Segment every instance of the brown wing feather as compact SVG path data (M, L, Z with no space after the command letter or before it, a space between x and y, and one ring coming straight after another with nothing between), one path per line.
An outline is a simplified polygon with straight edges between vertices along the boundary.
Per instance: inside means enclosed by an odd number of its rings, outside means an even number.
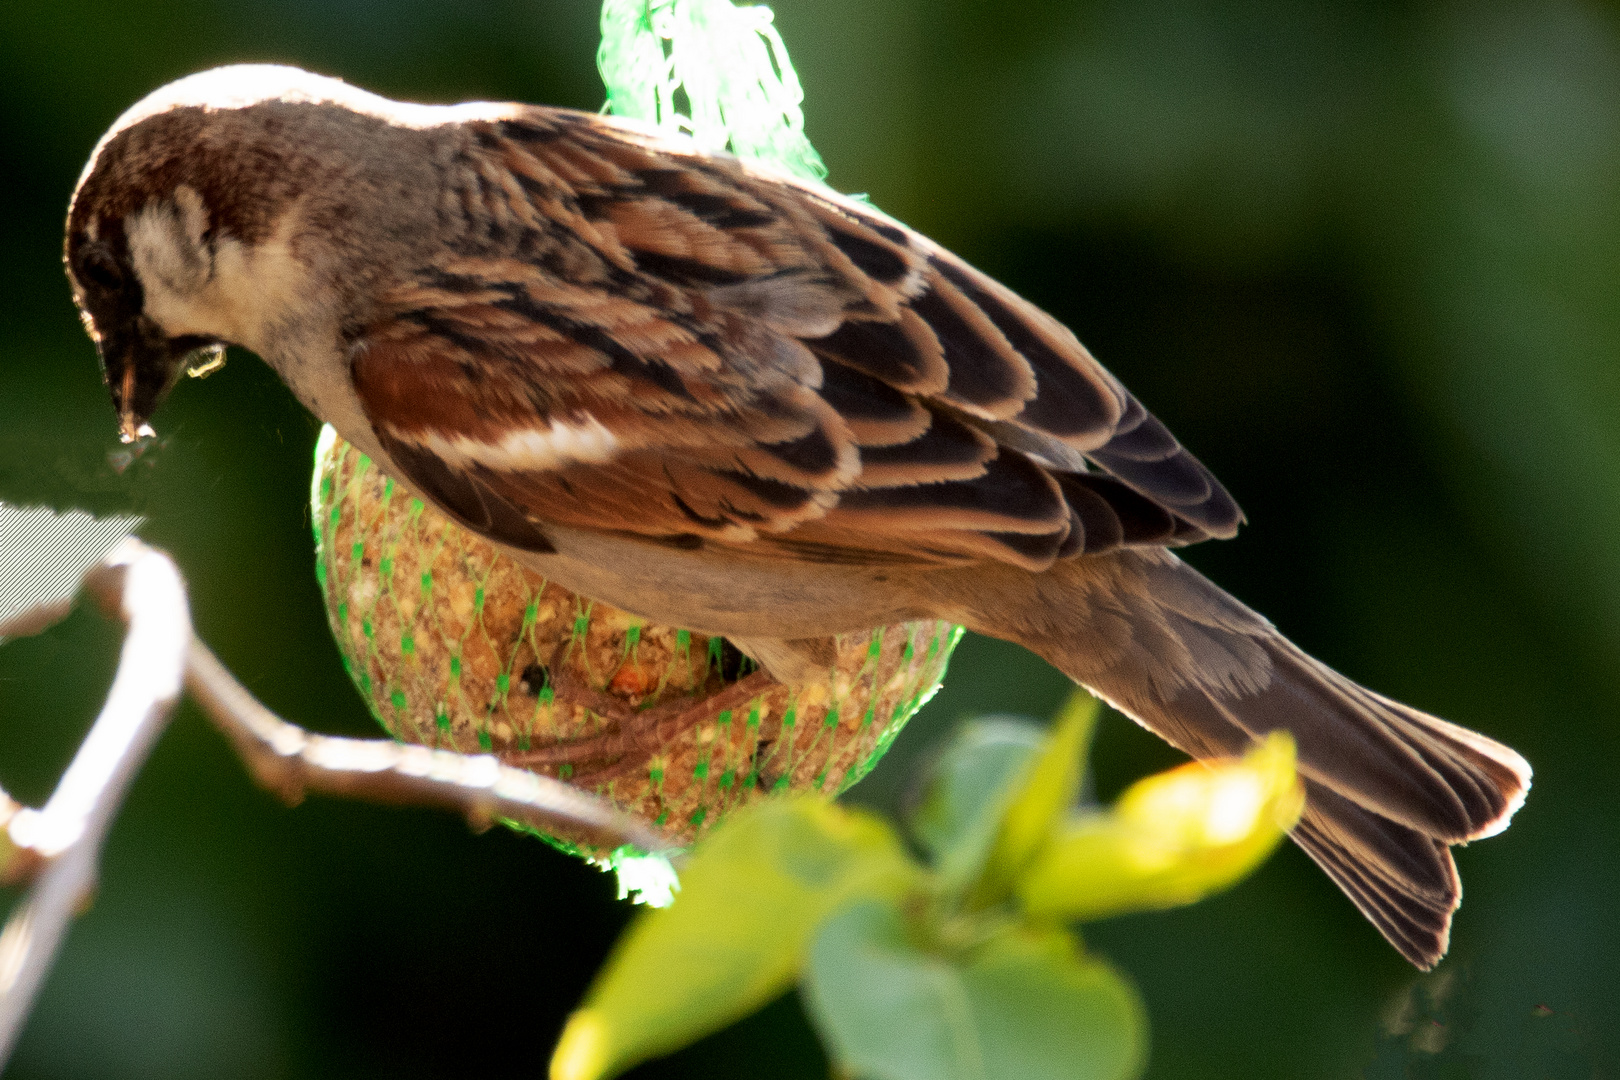
M469 125L470 146L452 177L445 220L465 226L458 261L410 276L386 295L379 318L357 347L354 385L385 442L418 484L445 488L459 472L483 502L516 508L542 532L546 521L656 537L691 537L837 561L1007 562L1039 570L1058 558L1124 546L1178 544L1233 533L1241 515L1220 484L1055 320L930 242L862 204L595 116L536 108L518 119Z

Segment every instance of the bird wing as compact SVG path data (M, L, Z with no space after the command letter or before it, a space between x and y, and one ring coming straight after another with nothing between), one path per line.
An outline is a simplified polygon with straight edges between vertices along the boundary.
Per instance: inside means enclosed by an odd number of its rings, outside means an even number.
M1057 558L1133 545L1181 544L1234 533L1242 515L1223 487L1054 319L941 248L862 203L617 120L539 108L465 126L466 143L449 167L440 209L449 256L406 276L383 296L378 316L357 341L352 369L355 387L379 438L411 481L476 529L519 547L541 545L546 521L685 544L729 543L806 559L959 563L990 558L1040 570Z

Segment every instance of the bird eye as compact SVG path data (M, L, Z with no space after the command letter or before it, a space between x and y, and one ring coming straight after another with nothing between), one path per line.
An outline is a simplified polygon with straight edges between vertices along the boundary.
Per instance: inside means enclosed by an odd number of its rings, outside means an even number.
M123 285L123 273L113 255L103 248L96 247L87 251L80 261L79 276L82 281L87 281L106 291L115 291Z

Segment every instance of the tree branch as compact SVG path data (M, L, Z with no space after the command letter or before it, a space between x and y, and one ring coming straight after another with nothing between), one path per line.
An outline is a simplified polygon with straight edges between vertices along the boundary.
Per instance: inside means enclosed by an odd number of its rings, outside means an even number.
M494 818L510 819L550 833L565 831L607 851L628 843L650 852L670 846L658 833L599 798L554 779L502 764L492 755L471 756L385 740L364 740L315 735L281 719L255 699L200 640L193 638L185 682L191 697L230 740L260 785L294 802L310 790L389 803L444 806L464 812L475 826L485 826Z
M128 625L118 668L104 707L47 804L38 810L18 806L0 791L0 842L10 841L0 869L8 881L31 880L31 889L0 932L0 1069L4 1068L69 924L94 890L101 846L131 783L184 689L229 740L260 784L294 802L310 790L394 804L432 805L459 810L477 827L502 817L548 832L578 837L607 851L628 843L650 852L669 846L656 831L603 800L554 779L504 765L491 755L471 756L389 741L340 738L313 734L276 716L256 699L192 633L183 580L169 556L127 536L83 576L84 588ZM37 633L66 614L65 603L42 604L3 621L2 634Z
M171 559L128 536L84 577L84 584L103 606L116 612L128 624L117 672L102 710L44 809L19 809L10 818L6 833L21 857L12 863L35 870L33 887L0 932L0 1065L7 1061L71 919L88 899L95 884L100 847L130 784L166 721L180 692L187 648L192 637L183 583Z

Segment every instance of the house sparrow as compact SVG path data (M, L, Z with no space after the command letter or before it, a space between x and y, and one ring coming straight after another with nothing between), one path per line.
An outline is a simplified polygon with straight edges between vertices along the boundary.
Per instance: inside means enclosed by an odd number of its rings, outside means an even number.
M1167 548L1235 533L1242 513L1221 485L1057 320L869 205L639 125L600 115L513 104L403 105L291 67L237 66L197 74L158 90L121 117L97 146L73 195L65 263L127 439L136 439L192 354L236 344L260 354L309 409L423 497L551 580L653 620L730 638L780 676L826 660L829 635L933 616L1027 647L1183 751L1202 757L1238 754L1274 728L1292 732L1309 803L1293 836L1409 960L1426 969L1443 955L1461 888L1448 847L1503 830L1530 786L1531 767L1508 747L1368 691L1301 652L1263 619L1180 561Z

